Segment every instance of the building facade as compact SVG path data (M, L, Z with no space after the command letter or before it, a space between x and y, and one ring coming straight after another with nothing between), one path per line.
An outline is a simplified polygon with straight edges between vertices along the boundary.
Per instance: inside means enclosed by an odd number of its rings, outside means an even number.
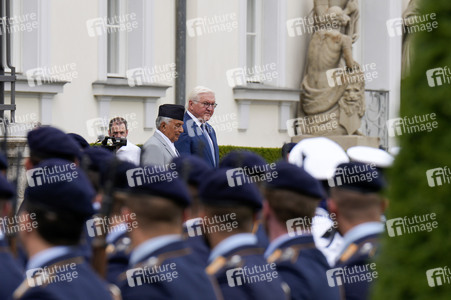
M98 135L106 134L106 125L109 119L120 115L128 121L130 141L141 145L153 134L158 106L167 103L182 103L193 87L203 85L215 91L218 105L211 122L217 132L218 144L257 147L278 147L291 139L287 121L297 116L301 83L305 67L306 55L311 33L305 23L314 6L312 0L189 0L184 1L174 0L14 0L12 6L10 26L3 24L2 31L9 30L12 36L12 61L18 75L16 85L16 123L38 122L58 127L66 131L79 133L90 142L94 142ZM354 59L363 65L375 64L378 77L366 82L367 99L380 95L386 97L383 105L389 119L397 116L400 98L401 58L402 35L391 33L387 22L402 15L408 1L381 0L377 1L360 1L360 37L353 46ZM176 55L183 58L184 76L177 73ZM181 18L186 20L185 32L177 31L177 23ZM183 81L181 97L176 98L177 80ZM180 54L180 40L185 34L186 49Z

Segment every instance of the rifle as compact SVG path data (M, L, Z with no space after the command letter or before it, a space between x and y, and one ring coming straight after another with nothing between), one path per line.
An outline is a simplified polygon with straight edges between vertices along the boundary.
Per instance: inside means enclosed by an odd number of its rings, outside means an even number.
M114 184L116 173L118 163L119 165L119 161L116 157L110 162L110 166L107 179L104 185L104 191L102 199L100 211L94 218L98 218L102 221L110 216L111 212L114 202L113 191L114 193ZM106 248L107 244L106 241L106 237L108 230L108 222L105 223L107 224L103 224L105 230L104 234L99 235L95 235L92 241L92 246L93 254L91 264L93 268L102 278L106 278L106 271L107 261Z

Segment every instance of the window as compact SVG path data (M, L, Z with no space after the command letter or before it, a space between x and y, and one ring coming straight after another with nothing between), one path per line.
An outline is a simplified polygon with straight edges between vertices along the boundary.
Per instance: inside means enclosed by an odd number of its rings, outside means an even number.
M109 77L125 77L126 63L126 31L122 29L120 23L125 15L125 1L121 0L108 0L106 27L107 33L107 72Z
M261 0L247 0L246 27L246 68L251 69L261 64L261 26L260 22L261 12ZM254 79L248 78L248 81L257 81Z

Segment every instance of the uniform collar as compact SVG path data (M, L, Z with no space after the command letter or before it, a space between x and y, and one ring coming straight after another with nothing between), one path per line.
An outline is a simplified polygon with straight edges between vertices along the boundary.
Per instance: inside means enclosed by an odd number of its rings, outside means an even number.
M225 254L233 249L237 248L244 245L257 245L257 238L254 234L250 233L240 233L242 234L237 234L229 237L220 242L211 252L208 261L211 262L220 256Z
M148 240L137 246L131 254L130 258L129 265L132 266L136 264L153 252L165 246L174 242L182 240L181 235L177 234L173 234L169 235L166 235L153 238Z
M288 241L301 237L308 237L312 238L312 235L306 233L301 236L299 235L290 236L287 232L286 234L280 236L273 240L269 245L266 250L264 254L264 257L267 258L277 249L282 245Z
M338 257L340 257L350 244L366 236L383 233L384 229L384 224L380 222L367 222L358 225L353 228L346 233L343 237L343 246Z
M45 264L58 257L60 257L68 254L72 252L72 248L68 246L56 246L44 250L36 254L32 257L30 259L27 264L26 268L27 270L41 267L45 265Z

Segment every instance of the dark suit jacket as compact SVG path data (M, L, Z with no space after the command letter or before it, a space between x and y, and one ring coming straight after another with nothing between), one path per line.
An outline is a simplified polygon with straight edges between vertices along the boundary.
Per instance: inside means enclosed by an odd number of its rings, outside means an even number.
M180 154L196 155L200 157L206 161L209 165L213 167L217 167L219 163L219 150L216 137L216 134L212 126L207 123L206 125L208 133L213 143L214 150L215 154L215 158L213 159L208 140L207 139L202 132L201 128L197 125L195 121L191 118L187 112L185 112L184 119L183 132L175 143L175 147L176 147Z

